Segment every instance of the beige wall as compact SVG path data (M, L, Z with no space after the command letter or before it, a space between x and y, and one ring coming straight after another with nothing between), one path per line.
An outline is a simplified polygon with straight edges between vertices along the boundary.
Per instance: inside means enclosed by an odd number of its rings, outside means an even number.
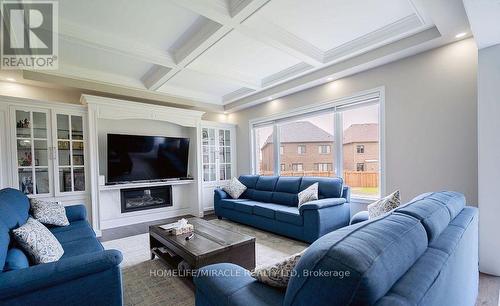
M279 99L228 115L227 120L238 124L237 132L238 142L238 174L250 173L251 157L249 135L249 120L266 116L317 102L349 96L357 92L385 85L386 169L386 189L388 193L396 189L401 191L402 199L406 201L423 192L441 190L455 190L465 194L469 203L473 205L477 203L477 88L476 80L477 66L477 47L471 38L405 59Z

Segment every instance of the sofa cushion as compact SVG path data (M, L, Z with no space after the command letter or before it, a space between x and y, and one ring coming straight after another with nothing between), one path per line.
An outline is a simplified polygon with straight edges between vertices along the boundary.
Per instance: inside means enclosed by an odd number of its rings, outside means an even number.
M286 293L284 305L306 305L313 299L318 306L324 304L343 305L372 305L385 294L392 286L414 263L426 251L428 242L426 232L419 220L408 215L393 213L377 219L342 228L325 235L314 242L303 255L296 267L297 275L290 280ZM322 271L338 271L337 275L311 276Z
M259 175L243 175L239 177L239 181L243 184L249 189L255 189L256 184L258 179L259 179Z
M95 238L88 238L72 241L61 243L64 250L64 254L62 257L63 259L79 255L97 252L105 250L98 240L94 237Z
M34 198L30 199L31 213L34 218L38 221L42 223L47 225L64 226L68 226L69 224L65 209L61 202L53 201L48 201Z
M10 240L9 230L7 228L0 219L0 270L1 272L4 268L6 258L9 246Z
M223 190L230 196L234 199L238 199L244 192L247 188L244 184L243 184L235 177L233 177L230 181L227 186L223 187Z
M277 209L275 213L275 218L276 220L300 226L303 225L303 216L299 214L299 209L295 207L288 207L285 206L277 208Z
M301 183L299 191L303 191L304 190L313 184L317 182L319 183L319 199L328 198L338 198L342 197L343 185L343 179L336 177L302 177Z
M65 226L66 230L62 231L57 231L55 232L51 230L54 235L60 243L70 242L76 240L88 238L95 238L95 234L88 223L86 226L79 226L79 224L73 224L73 223L66 227ZM86 222L87 221L81 221Z
M274 207L278 204L266 203L256 203L253 207L253 214L271 219L275 219L275 213L276 207Z
M25 224L28 218L30 205L28 197L18 190L11 188L7 188L0 190L0 219L10 231L11 230Z
M268 203L272 203L273 192L270 191L254 190L250 199L253 200L260 202Z
M27 257L23 251L17 248L12 248L8 250L8 251L5 263L4 272L8 271L21 269L28 268L29 266L29 262Z
M234 202L233 207L234 210L242 212L248 214L252 214L255 202L253 201L247 200L249 201L244 201Z
M275 189L275 187L279 177L277 176L260 176L258 180L257 181L255 188L256 190L273 192Z
M283 291L279 289L271 287L257 281L249 275L248 271L239 266L228 263L222 263L207 266L200 268L197 275L193 279L196 290L196 303L200 303L200 305L235 306L283 306Z
M224 199L220 201L221 207L229 209L234 209L234 203L240 202L243 201L248 201L248 199Z
M465 205L465 197L461 194L454 192L443 191L445 192L436 192L423 194L414 199L407 204L395 210L397 212L409 215L421 220L427 232L429 241L434 241L448 225L451 220L462 210Z
M51 232L42 224L38 221L30 217L29 217L26 223L20 227L12 230L13 237L19 244L27 254L29 254L34 264L48 263L56 261L60 259L64 252L62 246Z

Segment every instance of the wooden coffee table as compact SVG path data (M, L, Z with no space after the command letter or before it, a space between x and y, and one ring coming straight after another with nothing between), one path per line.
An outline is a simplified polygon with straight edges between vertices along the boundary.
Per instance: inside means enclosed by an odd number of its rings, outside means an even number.
M151 258L152 260L156 256L163 260L173 267L196 269L210 264L219 263L233 263L250 270L255 269L255 238L250 236L234 232L220 227L200 218L193 217L186 220L194 226L194 236L189 240L185 239L191 234L173 235L169 234L167 230L164 230L158 225L149 226Z

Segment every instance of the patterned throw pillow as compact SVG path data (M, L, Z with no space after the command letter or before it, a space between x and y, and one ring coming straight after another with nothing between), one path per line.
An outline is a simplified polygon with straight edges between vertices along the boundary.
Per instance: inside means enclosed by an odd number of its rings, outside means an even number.
M237 178L233 177L229 183L228 186L222 188L227 193L234 199L238 199L244 192L247 188L245 185L240 182Z
M53 262L59 260L64 253L62 246L52 233L42 224L33 218L29 217L26 223L20 227L12 231L14 238L26 253L30 255L34 263L36 264Z
M264 283L273 287L286 288L290 279L292 275L292 271L300 259L305 250L301 252L293 255L277 263L272 265L259 267L254 270L251 275L260 282Z
M380 216L393 210L397 208L400 204L400 194L399 189L391 194L373 203L368 205L368 211L369 219L371 219Z
M44 224L54 225L59 226L67 226L70 224L67 218L65 209L63 205L59 202L44 201L37 199L34 198L30 199L31 207L31 212L34 218L38 221Z
M311 201L318 200L318 189L319 185L317 182L302 191L298 194L298 206L300 207L301 205Z

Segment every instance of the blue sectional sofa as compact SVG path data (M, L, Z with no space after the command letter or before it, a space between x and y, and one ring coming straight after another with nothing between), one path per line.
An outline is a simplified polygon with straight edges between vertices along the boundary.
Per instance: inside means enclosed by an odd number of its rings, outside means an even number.
M350 218L350 208L349 203L350 199L349 188L343 186L342 178L308 177L289 177L246 175L238 177L240 181L248 188L239 199L233 199L221 189L215 189L214 206L215 213L220 219L222 217L296 239L308 242L313 242L321 236L334 230L348 225ZM315 183L319 182L319 200L309 202L298 208L298 193Z
M256 281L241 267L231 264L219 264L203 267L195 279L197 306L254 305L375 305L379 306L410 305L440 306L444 305L465 306L475 306L478 289L478 217L476 208L465 206L464 195L453 192L438 192L421 195L407 204L384 216L339 229L320 238L307 249L295 268L296 275L292 277L285 292Z
M28 266L27 258L10 238L10 231L24 224L28 219L30 203L27 197L18 190L8 188L0 190L0 305L122 305L122 290L121 273L119 265L122 260L122 254L115 250L104 250L86 219L86 211L83 205L67 206L66 213L71 225L64 227L55 227L49 228L61 244L64 250L64 254L60 260L50 263Z

